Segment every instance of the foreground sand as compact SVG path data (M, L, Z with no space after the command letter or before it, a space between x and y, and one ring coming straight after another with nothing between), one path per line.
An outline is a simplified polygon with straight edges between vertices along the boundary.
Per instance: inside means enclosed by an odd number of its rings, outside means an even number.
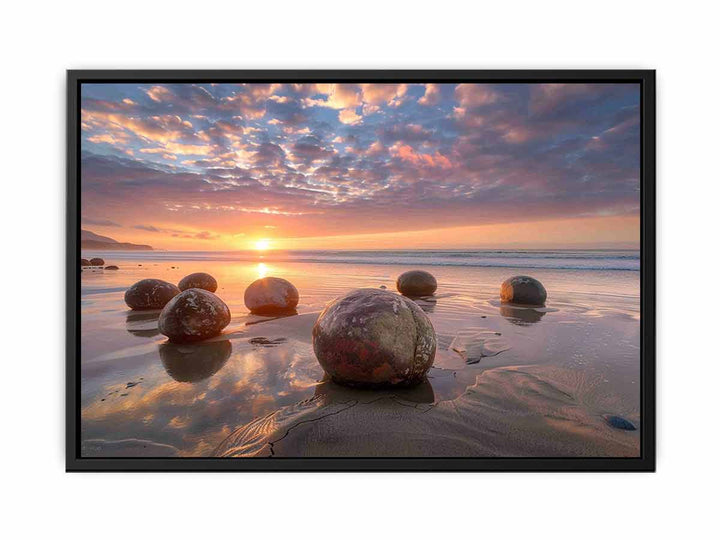
M419 301L437 330L439 349L427 383L410 391L384 392L348 390L325 380L312 350L310 331L320 310L329 300L355 287L393 287L393 279L404 267L298 264L276 265L178 261L149 262L121 264L120 271L82 274L81 398L82 402L82 454L88 456L544 456L639 456L639 432L624 432L605 425L602 414L619 414L639 426L639 299L632 283L638 274L547 271L537 273L552 293L547 310L513 310L497 303L497 285L512 269L436 269L441 286L436 297ZM199 269L213 273L221 284L218 293L229 305L234 317L223 335L201 344L181 346L167 343L157 329L158 311L130 312L122 302L124 288L145 276L175 281ZM250 315L241 302L245 286L266 272L289 278L302 291L298 315L277 319Z
M583 402L585 397L595 389L588 386L571 371L544 366L493 368L477 376L477 382L456 399L438 402L432 400L432 390L423 387L410 391L371 393L344 388L329 382L318 385L314 399L281 410L254 421L238 430L222 443L215 454L221 457L270 457L392 456L421 457L463 456L472 457L566 456L577 457L604 456L638 456L637 437L630 432L616 430L606 424L600 413Z

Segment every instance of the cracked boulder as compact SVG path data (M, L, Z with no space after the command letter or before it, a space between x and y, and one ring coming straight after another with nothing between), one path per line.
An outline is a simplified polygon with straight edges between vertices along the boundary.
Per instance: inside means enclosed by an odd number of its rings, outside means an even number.
M158 327L161 333L176 343L187 343L201 341L219 335L225 327L229 324L231 316L228 306L216 295L206 290L194 288L182 292L169 301L160 314Z
M178 286L181 291L184 291L191 288L197 288L206 290L213 293L217 290L217 282L214 277L209 274L202 272L196 272L185 277L179 282Z
M503 303L509 303L534 306L544 306L547 298L547 293L543 285L537 280L528 276L515 276L508 279L502 283L500 296Z
M274 277L265 277L255 281L247 287L244 296L244 302L246 306L252 313L264 315L270 315L288 313L293 311L299 303L299 295L298 291L294 285L285 279Z
M428 296L434 294L437 288L437 282L435 277L428 272L421 270L412 270L402 274L397 278L396 285L399 292L404 295L409 296Z
M124 296L124 300L129 307L134 310L153 309L161 309L174 297L181 292L178 287L171 283L157 279L144 279L132 285L126 292Z
M314 326L312 334L314 352L325 372L337 383L351 386L374 387L401 385L413 385L423 381L434 360L437 343L434 329L427 315L412 301L392 292L375 289L358 289L334 301L323 310Z

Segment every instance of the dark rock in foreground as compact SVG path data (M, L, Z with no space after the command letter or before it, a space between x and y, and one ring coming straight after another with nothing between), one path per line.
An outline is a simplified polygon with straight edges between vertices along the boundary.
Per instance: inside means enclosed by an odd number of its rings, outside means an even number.
M206 290L214 293L217 289L217 282L214 277L209 274L202 272L196 272L185 277L179 282L178 286L181 291L184 291L191 288L197 288Z
M115 265L110 265L105 267L105 270L119 270L119 267Z
M85 266L90 266L90 261L86 259L82 258L80 260L80 266L84 267Z
M619 416L613 415L604 415L603 417L608 425L617 429L625 430L630 431L634 431L637 429L634 424L623 418Z
M397 279L396 285L399 292L407 296L424 296L431 295L437 290L437 282L434 276L426 271L418 270L413 270L401 274Z
M178 343L188 343L202 340L219 335L224 328L229 324L231 316L229 308L221 299L211 292L201 289L193 288L182 292L173 298L163 309L159 318L159 331L172 341Z
M526 305L539 306L543 306L547 298L547 293L543 285L537 280L528 276L515 276L508 279L502 283L500 296L502 302Z
M252 313L269 315L286 313L294 310L299 301L299 294L294 285L285 279L274 277L267 277L254 281L246 290L244 296L244 302L246 306Z
M126 292L124 298L126 303L130 308L138 310L143 309L161 309L174 297L181 292L175 285L159 279L144 279L132 285Z
M437 343L434 328L426 315L414 302L394 293L376 289L358 289L334 301L323 310L314 326L312 334L314 351L322 367L335 382L352 386L412 385L421 382L432 365L435 355Z
M106 263L105 262L102 258L93 258L89 260L91 266L102 266Z

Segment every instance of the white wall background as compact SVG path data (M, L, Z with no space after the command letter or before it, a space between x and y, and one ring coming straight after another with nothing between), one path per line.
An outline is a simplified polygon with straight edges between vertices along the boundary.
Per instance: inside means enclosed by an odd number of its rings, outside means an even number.
M3 5L2 49L0 193L3 239L0 364L2 368L2 515L0 529L8 539L66 534L75 538L307 537L358 538L374 537L497 538L531 537L634 538L659 536L707 537L716 527L718 352L718 229L719 198L717 7L710 2L545 1L481 2L372 1L218 2L209 0L160 2L126 0L122 2L10 2ZM181 475L64 473L63 343L64 339L64 160L65 68L652 68L658 69L659 267L658 473L654 474L469 474Z

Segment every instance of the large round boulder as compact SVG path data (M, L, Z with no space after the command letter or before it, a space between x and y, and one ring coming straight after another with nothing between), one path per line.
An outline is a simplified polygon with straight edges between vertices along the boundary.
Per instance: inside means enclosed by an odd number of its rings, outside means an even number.
M252 313L269 315L287 313L293 311L297 306L299 299L299 295L298 291L294 285L285 279L274 277L266 277L257 280L250 284L247 288L244 295L244 302L246 306Z
M158 325L160 332L176 343L186 343L199 341L219 335L224 328L229 324L231 316L228 306L216 295L206 290L194 288L183 291L168 302L160 314Z
M105 263L105 261L101 258L93 258L89 260L91 266L103 266Z
M147 309L161 309L174 297L181 292L174 284L158 279L144 279L132 285L126 292L124 298L127 305L132 309L138 310Z
M413 270L401 274L397 279L396 285L399 292L404 295L409 296L426 296L431 295L437 290L437 282L435 277L428 272L421 270Z
M115 265L110 265L105 267L105 270L119 270L119 267Z
M352 386L371 387L417 384L424 379L434 360L437 344L434 328L426 314L412 301L392 292L375 289L358 289L334 301L323 310L314 326L312 333L314 352L324 370L335 382Z
M185 277L179 282L178 286L181 291L184 291L191 288L197 288L206 290L214 293L217 289L217 282L214 277L209 274L202 272L196 272Z
M534 306L543 306L547 298L547 293L543 285L537 280L528 276L515 276L508 279L501 284L501 302Z
M90 261L86 259L82 258L80 260L80 265L81 267L90 266Z

